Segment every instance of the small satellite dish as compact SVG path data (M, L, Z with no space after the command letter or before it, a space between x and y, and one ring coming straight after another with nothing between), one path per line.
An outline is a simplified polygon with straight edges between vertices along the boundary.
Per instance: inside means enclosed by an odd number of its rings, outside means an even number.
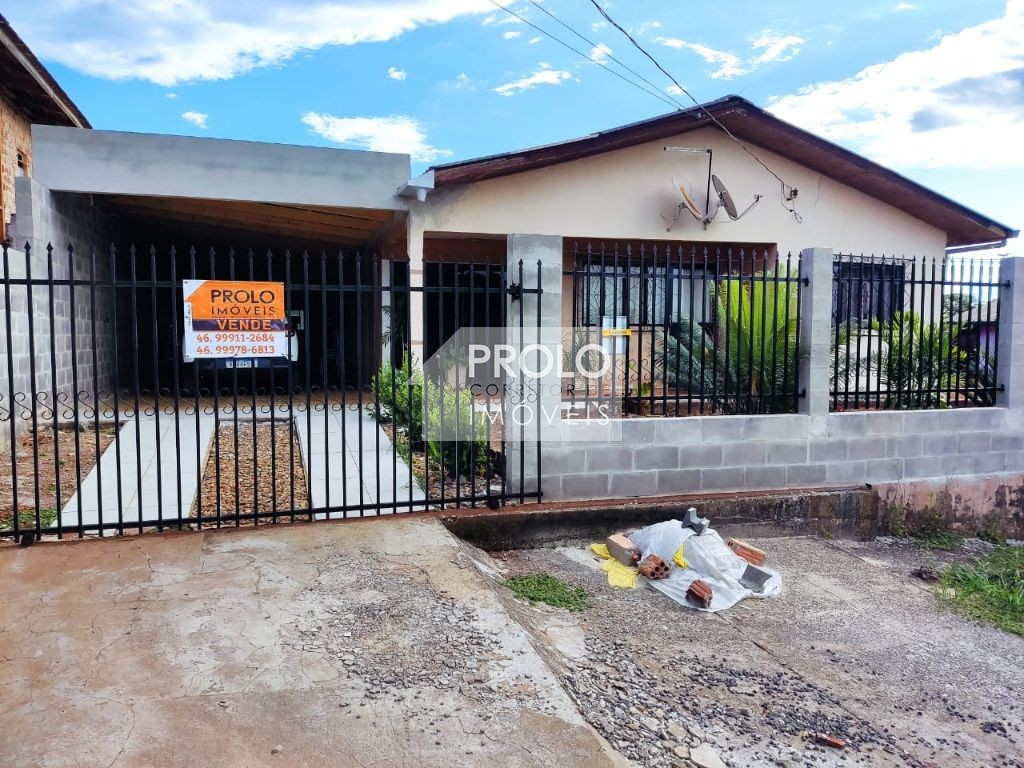
M716 175L712 175L712 183L718 195L722 205L730 218L735 221L739 217L738 210L732 197L725 185Z
M711 180L718 197L714 208L703 220L705 230L714 219L720 209L724 208L731 221L736 221L740 219L760 201L762 195L755 195L754 201L744 211L739 212L734 200L725 185L717 175L712 175Z

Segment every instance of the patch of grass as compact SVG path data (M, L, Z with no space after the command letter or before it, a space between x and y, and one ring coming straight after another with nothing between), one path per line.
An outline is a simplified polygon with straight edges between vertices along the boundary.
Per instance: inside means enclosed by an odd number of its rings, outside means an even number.
M539 602L574 612L581 612L591 606L591 600L584 589L572 586L546 573L517 575L505 581L504 585L519 597L534 603Z
M1001 546L1006 544L1006 521L1003 513L998 510L995 510L984 517L976 535L981 539L997 546Z
M935 549L947 551L953 551L960 548L964 541L963 537L948 530L927 529L917 533L914 538L919 545L931 549Z
M959 612L981 621L992 624L1006 631L1024 636L1024 547L1001 547L985 557L968 564L954 565L942 574L940 582L946 597Z
M36 522L35 510L21 507L18 514L18 525L21 530L35 530ZM40 527L47 528L55 525L58 513L57 508L44 508L40 510ZM7 529L13 529L13 520L10 512L6 512L0 515L0 528Z

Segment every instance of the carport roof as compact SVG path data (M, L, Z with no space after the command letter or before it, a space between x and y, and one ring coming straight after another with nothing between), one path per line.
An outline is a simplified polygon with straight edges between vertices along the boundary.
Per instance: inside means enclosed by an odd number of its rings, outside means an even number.
M738 138L773 152L884 202L946 232L948 246L976 245L1016 237L1018 231L985 216L881 165L779 119L742 97L728 96L712 102L560 143L437 166L433 167L436 187L474 182L546 167L669 137L720 123Z
M309 239L324 242L365 243L386 232L396 220L396 213L391 211L292 204L131 195L104 195L116 212L146 219L193 225L198 227L234 230L252 233Z

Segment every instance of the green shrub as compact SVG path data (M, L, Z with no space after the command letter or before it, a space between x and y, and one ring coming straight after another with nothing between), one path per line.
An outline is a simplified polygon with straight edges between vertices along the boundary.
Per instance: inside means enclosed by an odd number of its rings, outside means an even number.
M489 432L490 422L484 413L474 412L474 401L470 389L443 385L428 388L425 408L427 423L427 450L432 459L453 477L468 477L491 468L489 445ZM459 440L435 440L432 435L456 435Z
M377 401L375 407L371 409L371 416L378 421L390 421L397 431L404 431L412 445L418 445L422 442L423 422L423 375L411 357L406 355L401 366L392 366L390 362L385 362L373 378L371 385Z
M386 361L373 378L372 385L377 401L371 413L374 420L391 423L397 436L405 435L410 449L418 450L423 446L430 458L453 477L474 475L481 470L489 471L493 465L489 448L489 422L485 415L473 412L474 402L469 389L442 385L425 387L424 374L408 355L401 366L393 366ZM423 439L442 434L455 434L460 440Z

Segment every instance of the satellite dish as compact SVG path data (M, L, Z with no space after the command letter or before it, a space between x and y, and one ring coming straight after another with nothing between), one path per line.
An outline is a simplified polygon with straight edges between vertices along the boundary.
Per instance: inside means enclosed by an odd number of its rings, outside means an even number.
M688 211L696 220L703 222L705 218L698 208L684 185L674 176L672 182L674 191L678 196L680 201L675 214L671 219L664 215L661 216L667 225L666 230L670 232L678 220L684 210Z
M754 201L744 211L739 212L734 200L725 185L717 175L712 175L711 180L718 197L714 208L703 220L705 230L714 219L720 209L725 208L727 214L732 221L736 221L740 219L760 201L762 195L755 195Z
M673 186L677 189L681 199L681 203L691 214L694 218L699 220L703 219L703 215L699 210L684 186L673 176Z
M739 218L738 210L732 197L727 188L717 175L712 175L712 183L718 195L722 205L730 218L735 221Z

